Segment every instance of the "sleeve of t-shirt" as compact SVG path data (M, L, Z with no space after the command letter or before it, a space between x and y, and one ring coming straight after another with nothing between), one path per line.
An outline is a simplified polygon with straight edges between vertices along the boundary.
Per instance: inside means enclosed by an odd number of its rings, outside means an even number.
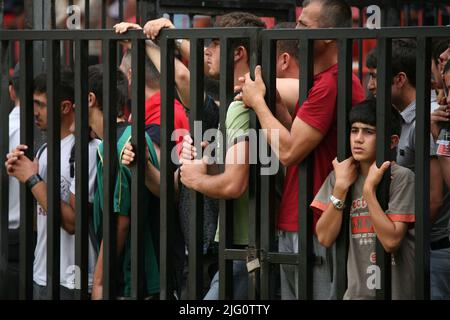
M95 186L96 182L97 168L97 157L98 147L101 141L97 139L94 139L89 142L88 153L89 151L89 167L88 171L89 187L88 191L89 195L89 202L92 203L94 202ZM76 179L74 178L70 186L70 192L75 195L76 193ZM75 165L75 171L76 169L76 162Z
M245 106L243 102L239 101L235 101L230 104L227 112L226 121L225 125L227 130L227 137L228 147L233 145L244 140L248 137L249 127L249 109Z
M336 105L337 91L337 87L335 81L326 81L325 79L314 84L309 93L306 101L301 106L297 112L297 116L304 122L320 131L325 136L333 122Z
M398 222L412 223L415 222L415 181L414 174L411 170L401 167L397 167L396 170L392 169L392 176L390 188L390 197L387 211L385 212L391 221Z
M154 143L159 146L160 146L160 139L161 133L160 126L156 124L151 124L146 127L146 131L153 143Z
M335 182L335 176L334 171L332 171L325 180L316 196L311 204L311 208L323 212L326 210L330 202L329 199L330 195L332 194Z
M437 153L437 146L435 142L434 141L432 134L430 133L429 137L430 141L430 151L429 153L430 157L435 157L437 156L436 151ZM411 136L411 140L409 143L410 146L415 149L415 138L416 134L415 132L416 126L414 125L413 133Z

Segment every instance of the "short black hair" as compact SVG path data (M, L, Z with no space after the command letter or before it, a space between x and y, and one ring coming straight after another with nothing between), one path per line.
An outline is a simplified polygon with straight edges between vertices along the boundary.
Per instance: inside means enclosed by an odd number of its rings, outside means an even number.
M253 27L266 28L266 24L257 16L253 14L246 12L232 12L224 15L217 19L213 27L220 28L248 27ZM243 46L246 50L249 55L250 51L250 45L248 39L236 39L232 41L232 47L235 48L239 46ZM260 55L261 47L262 46L258 45L258 55Z
M74 76L73 72L69 69L63 69L60 74L60 77L55 93L57 96L57 101L59 105L63 100L68 100L74 103ZM42 73L35 77L33 84L33 93L43 93L47 94L47 73Z
M342 0L306 0L302 2L302 7L306 7L312 3L318 3L322 5L322 9L320 23L320 28L352 28L352 15L351 8L346 1Z
M153 62L146 55L145 60L145 82L147 87L159 89L160 87L160 74Z
M416 86L416 53L417 45L416 40L412 39L394 39L392 42L392 76L396 76L399 72L404 72L406 75L410 84L415 88Z
M103 65L98 64L96 65L89 66L88 71L88 91L94 93L98 102L100 109L103 110ZM128 100L128 81L125 75L121 70L117 68L117 83L116 108L118 117L122 117L124 114L124 108Z
M432 58L436 64L440 64L440 56L444 51L448 50L450 38L434 38L432 41Z
M366 67L369 68L376 69L377 67L377 59L376 55L375 50L370 51L366 57Z
M363 123L369 125L376 127L376 98L367 99L353 107L349 114L349 124L352 125L357 122ZM394 106L392 106L391 111L391 122L390 120L391 128L391 135L396 135L400 136L401 132L401 128L403 120L400 114Z
M298 40L278 40L277 43L277 55L286 52L298 62L299 60L299 45ZM296 23L295 22L282 22L275 25L273 29L294 29L296 25Z

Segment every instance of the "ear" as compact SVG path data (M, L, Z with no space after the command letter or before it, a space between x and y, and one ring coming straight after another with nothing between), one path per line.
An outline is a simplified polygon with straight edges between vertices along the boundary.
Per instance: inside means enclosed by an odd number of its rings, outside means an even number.
M73 104L72 102L68 100L65 100L61 102L61 114L63 114L65 115L71 112L73 112Z
M10 98L12 101L16 101L17 97L14 87L11 85L9 85L9 92Z
M93 92L89 92L88 99L88 104L89 108L90 108L94 107L97 103L97 100L95 94Z
M285 52L286 53L282 53L278 58L279 63L281 64L281 68L283 71L287 69L289 66L290 59L290 55L289 54Z
M242 46L240 46L236 48L234 52L234 61L235 63L240 60L245 59L246 62L247 60L247 53L246 49Z
M403 72L399 72L394 78L393 80L397 86L401 88L405 85L408 80L407 75Z
M395 149L393 148L397 147L398 143L399 143L399 139L400 139L398 135L392 135L391 138L391 142L390 149Z

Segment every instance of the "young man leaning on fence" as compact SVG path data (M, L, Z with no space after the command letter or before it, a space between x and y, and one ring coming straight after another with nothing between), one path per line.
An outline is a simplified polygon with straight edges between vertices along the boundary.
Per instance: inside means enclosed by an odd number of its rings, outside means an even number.
M183 144L183 161L180 171L181 182L187 187L202 193L208 197L222 199L236 199L234 208L233 245L237 248L244 248L248 243L248 206L249 202L247 189L249 172L249 143L248 139L249 123L249 110L240 102L232 102L228 108L226 119L227 141L227 150L223 151L223 144L219 153L225 154L225 168L224 173L212 174L207 167L206 161L200 160L191 160L195 157L197 150L191 145L192 139L187 135ZM223 16L215 27L265 27L264 23L257 17L249 13L235 12ZM249 45L247 41L237 41L234 46L234 83L237 84L237 79L249 71ZM245 261L233 261L234 299L247 299L248 275ZM209 68L209 74L215 78L219 78L220 68L220 43L218 39L214 39L205 51L206 61ZM209 292L204 297L208 300L219 300L219 276L217 272L212 281ZM219 242L218 231L215 240ZM218 173L217 168L213 172Z
M117 253L120 260L120 275L116 280L119 285L118 296L130 296L131 290L131 250L130 235L131 193L131 172L129 168L123 165L119 164L115 185L114 202L114 212L117 216ZM147 297L152 297L159 292L159 270L156 250L154 246L153 221L154 217L159 214L159 199L146 188L145 193L145 213L144 242L145 293ZM104 187L103 182L103 170L104 164L103 143L98 148L97 185L94 206L94 227L98 238L100 242L99 255L95 269L93 281L92 299L103 299L103 232L102 228ZM103 139L104 135L103 120L103 67L99 65L89 67L88 81L89 85L89 125L98 137ZM119 160L126 143L131 139L131 127L124 119L123 109L126 103L127 91L127 82L125 76L121 71L118 71L118 85L116 107L118 112L117 125L117 151ZM147 151L147 161L152 167L159 168L158 156L150 139L146 134Z
M242 89L244 103L256 112L262 128L279 131L279 151L274 147L275 141L271 141L270 134L267 140L283 165L288 166L282 198L278 216L279 242L279 252L298 253L298 205L299 194L298 165L309 156L313 157L314 162L313 185L313 194L316 194L326 177L332 169L332 160L336 157L337 141L336 110L338 80L337 75L338 68L337 63L338 48L336 40L314 40L314 82L306 100L300 107L298 103L293 117L287 127L281 123L271 112L264 100L266 88L261 76L261 67L257 67L255 71L255 82L247 75L241 82L245 82ZM351 8L342 0L308 0L303 2L303 9L297 24L297 28L351 27ZM313 299L336 299L336 288L331 278L332 263L334 247L330 252L319 243L315 235L308 241L313 241L314 255L323 259L317 259L313 269ZM294 299L298 298L297 274L295 266L281 265L281 293L282 299ZM352 83L352 101L353 105L363 100L364 92L358 78L353 74ZM320 216L320 212L315 211L314 216L314 225Z
M61 158L60 162L61 168L60 186L61 194L60 277L60 299L65 300L71 300L75 298L75 290L80 284L76 284L75 243L75 197L73 192L74 188L74 176L71 171L73 164L71 157L75 142L75 138L71 130L74 120L74 94L73 73L69 71L63 71L58 86L56 107L61 109ZM37 202L37 242L36 246L33 273L33 299L38 300L47 299L48 293L47 286L47 210L48 206L47 199L47 169L49 165L47 155L47 144L44 144L37 152L35 160L32 161L23 154L29 146L19 145L12 153L8 154L6 164L9 175L17 178L21 183L25 183L31 190ZM33 93L35 122L39 129L46 130L48 126L47 113L47 78L45 74L41 74L34 79L34 95ZM92 286L92 275L95 256L94 251L90 247L89 268L89 286ZM90 161L90 167L95 166L95 162ZM95 147L89 149L91 153L95 151ZM93 189L92 182L89 190Z
M376 284L380 275L376 268L376 238L380 241L386 252L392 254L392 299L414 299L415 272L414 267L414 234L412 230L415 221L414 192L414 172L391 161L385 161L379 169L376 164L376 100L365 100L353 108L348 116L351 127L350 140L352 156L340 163L334 158L333 165L334 169L324 182L311 205L314 208L322 212L316 226L316 231L319 242L326 247L330 247L336 240L342 227L343 211L347 197L351 198L349 226L349 249L347 261L347 272L348 284L344 299L375 299ZM387 211L383 210L376 196L376 190L385 172L391 166L391 177ZM402 120L398 112L392 107L390 148L395 149L399 141Z

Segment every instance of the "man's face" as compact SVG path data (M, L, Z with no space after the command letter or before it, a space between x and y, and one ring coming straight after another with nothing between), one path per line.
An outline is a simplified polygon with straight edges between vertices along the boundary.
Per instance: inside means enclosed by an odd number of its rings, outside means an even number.
M376 160L376 128L373 126L359 122L352 123L350 138L351 149L353 157L356 161L362 162L371 163Z
M218 40L212 40L208 47L205 50L205 57L209 75L210 76L215 79L219 79L220 69L220 41Z
M296 29L313 29L321 27L319 23L321 17L322 5L319 3L312 3L305 7L304 7L297 21ZM314 51L315 55L322 53L325 49L325 40L314 40Z
M312 29L316 28L320 28L319 22L320 20L320 15L322 7L323 6L318 3L311 3L311 4L303 8L303 9L297 21L296 29L306 29L310 28Z
M447 71L444 75L444 79L446 88L448 93L450 89L450 71ZM449 110L450 102L450 97L447 93L447 110Z
M376 97L377 85L377 69L375 68L368 68L368 73L369 77L368 81L367 86L368 91L375 97Z
M450 58L450 43L449 41L449 46L442 54L441 52L440 58L439 56L441 62L440 65L441 70L443 70L444 67L447 62Z
M35 123L37 127L41 130L46 130L47 128L47 98L46 93L41 93L35 92L33 95L34 114L35 118Z

